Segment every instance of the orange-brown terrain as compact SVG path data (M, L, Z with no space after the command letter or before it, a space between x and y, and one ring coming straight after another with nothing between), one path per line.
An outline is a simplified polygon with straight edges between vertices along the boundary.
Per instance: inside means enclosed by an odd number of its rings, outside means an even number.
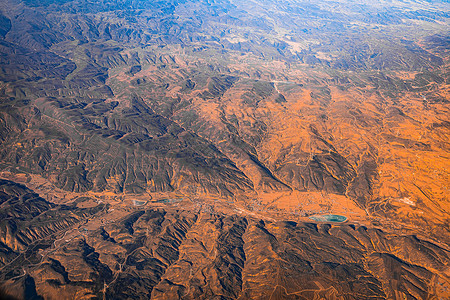
M0 4L0 298L12 299L450 299L450 105L450 10L447 1L303 1L167 0L161 1L7 0Z

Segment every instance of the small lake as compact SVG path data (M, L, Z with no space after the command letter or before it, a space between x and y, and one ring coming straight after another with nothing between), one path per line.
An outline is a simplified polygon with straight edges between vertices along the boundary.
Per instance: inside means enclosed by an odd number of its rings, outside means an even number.
M135 206L141 206L146 204L147 202L148 201L143 201L133 200Z
M183 201L183 198L176 198L170 199L170 198L168 199L161 199L154 202L159 203L173 203Z
M322 215L310 216L309 218L312 220L319 222L334 222L339 223L347 221L348 218L344 216L340 215L328 214L330 215Z

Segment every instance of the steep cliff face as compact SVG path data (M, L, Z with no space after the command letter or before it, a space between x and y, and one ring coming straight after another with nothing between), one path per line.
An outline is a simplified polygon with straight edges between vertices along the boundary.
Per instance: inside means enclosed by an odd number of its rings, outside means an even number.
M6 292L20 298L93 298L246 299L265 298L388 299L448 297L449 282L450 208L448 203L449 161L449 9L443 1L374 2L322 1L318 3L262 0L246 2L211 0L162 1L8 0L0 3L0 226L0 278ZM321 222L324 214L345 215L347 223Z

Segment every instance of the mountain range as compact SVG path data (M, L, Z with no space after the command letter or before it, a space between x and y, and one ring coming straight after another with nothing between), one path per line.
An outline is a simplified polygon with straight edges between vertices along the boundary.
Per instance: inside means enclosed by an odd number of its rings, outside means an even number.
M445 299L450 297L450 206L449 202L450 132L449 106L450 78L450 9L447 1L362 1L222 0L118 0L5 0L0 6L0 283L4 296L14 299Z

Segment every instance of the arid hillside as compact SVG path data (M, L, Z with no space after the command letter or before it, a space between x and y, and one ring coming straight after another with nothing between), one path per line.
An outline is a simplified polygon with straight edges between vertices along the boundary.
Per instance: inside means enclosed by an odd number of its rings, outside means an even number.
M164 1L6 0L0 4L0 240L0 283L4 293L18 299L361 299L445 299L450 297L450 201L448 196L450 177L450 9L446 1L289 1L179 0Z

